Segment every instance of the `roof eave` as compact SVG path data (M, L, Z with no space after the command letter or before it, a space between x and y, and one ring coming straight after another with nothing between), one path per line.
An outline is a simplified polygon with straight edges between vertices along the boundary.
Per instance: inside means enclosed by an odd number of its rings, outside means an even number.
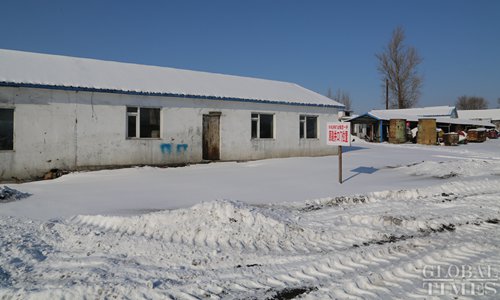
M356 117L354 117L347 121L349 121L350 122L357 119L361 119L367 117L369 117L375 119L377 121L383 120L379 118L374 115L373 115L368 112L368 113L363 114Z
M259 99L251 99L232 97L206 96L200 95L181 94L161 92L154 92L138 91L114 89L102 88L95 88L75 86L50 85L46 84L25 83L1 81L0 86L11 87L37 88L55 90L76 91L93 92L117 94L152 96L167 97L190 98L196 99L219 100L224 101L247 102L260 103L275 104L299 106L307 106L331 108L335 108L340 109L345 107L342 105L333 105L309 103L299 103L282 101Z

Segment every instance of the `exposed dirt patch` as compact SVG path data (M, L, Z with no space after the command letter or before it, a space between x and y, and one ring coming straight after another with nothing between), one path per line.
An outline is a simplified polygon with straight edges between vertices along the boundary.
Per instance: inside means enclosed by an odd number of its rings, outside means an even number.
M391 234L390 235L386 235L382 238L377 240L372 240L365 242L361 244L353 244L353 247L367 246L375 244L378 245L383 245L389 243L393 243L410 239L417 237L423 237L428 235L432 233L443 232L447 231L451 232L456 230L456 226L460 226L461 224L454 225L456 224L442 224L436 228L430 228L422 229L422 228L418 230L419 234L417 235L399 235L399 236Z
M276 294L266 298L268 300L281 300L294 299L299 296L309 293L309 292L317 290L317 288L315 287L300 287L298 288L287 288L276 292L274 293Z
M460 175L454 172L451 172L449 173L437 176L433 176L434 178L443 179L447 179L455 177L459 176L457 175Z
M414 238L414 235L402 235L398 236L394 235L390 234L392 235L387 235L383 238L378 240L372 240L367 242L363 242L361 245L355 244L353 244L353 247L358 248L356 247L364 246L368 246L373 244L382 245L389 243L392 243L405 240Z
M238 265L234 268L250 267L254 267L261 266L260 264L248 264L246 265Z
M448 231L455 231L457 225L459 226L462 224L456 224L458 225L453 224L449 223L451 224L442 224L436 228L429 227L429 228L424 229L420 228L419 231L421 233L425 235L427 235L431 233L441 232Z
M362 196L343 196L332 198L326 201L324 201L317 203L306 203L306 206L300 210L305 212L319 210L323 208L330 207L338 206L342 204L348 204L355 203L353 204L359 203L363 203L367 202L367 198L368 197L360 195Z

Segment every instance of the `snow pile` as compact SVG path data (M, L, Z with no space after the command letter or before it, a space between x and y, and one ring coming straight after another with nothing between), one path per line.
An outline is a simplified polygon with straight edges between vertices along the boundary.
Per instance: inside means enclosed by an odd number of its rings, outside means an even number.
M417 176L431 176L437 178L443 179L460 176L461 177L481 176L488 175L500 175L500 161L492 160L480 160L470 159L468 160L457 160L441 162L431 161L426 161L416 164L404 167L402 167L407 174Z
M293 249L307 247L310 237L316 236L314 232L298 225L292 218L290 214L283 210L258 208L241 202L224 200L207 202L196 205L191 208L151 213L143 215L126 217L120 216L76 216L71 221L79 225L94 226L102 229L134 235L140 235L152 238L178 243L201 246L206 246L217 249L230 248L245 250L268 249L272 251L282 249Z
M494 193L498 191L498 186L500 186L500 179L492 180L486 179L482 180L475 180L450 182L440 185L436 185L425 188L415 189L390 190L374 192L366 194L367 202L376 202L378 201L387 203L387 201L416 200L420 201L423 199L443 196L444 197L460 194L464 197L469 197L473 195Z
M15 189L10 188L7 186L3 186L5 187L0 187L0 203L5 203L22 199L31 196L31 194L21 192Z
M315 199L306 200L305 202L299 202L286 205L290 206L294 206L298 209L305 211L312 211L321 209L327 207L332 207L360 203L364 203L369 200L366 196L362 195L355 195L351 196L345 196L331 197Z

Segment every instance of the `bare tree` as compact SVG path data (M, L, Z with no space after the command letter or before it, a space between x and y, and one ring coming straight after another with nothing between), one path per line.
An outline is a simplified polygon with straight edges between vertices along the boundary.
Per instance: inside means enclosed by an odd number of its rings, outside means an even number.
M349 93L346 92L339 89L338 88L336 95L335 94L336 101L342 103L345 107L345 111L351 111L352 107L352 104Z
M417 66L423 61L414 47L404 45L405 34L402 27L397 27L393 32L392 37L387 46L381 53L377 53L376 56L379 61L378 71L381 75L385 93L385 85L387 79L388 85L390 106L394 108L409 108L416 105L420 96L420 91L422 84L422 77L417 74Z
M483 97L469 96L464 95L459 97L458 98L455 105L456 109L463 110L470 110L487 109L488 107L488 103Z
M352 101L351 101L349 93L344 91L338 88L335 94L333 94L331 88L329 88L326 96L331 99L336 101L344 105L345 106L344 110L347 111L351 111L352 107Z
M332 92L332 89L330 88L328 88L327 94L326 96L331 99L334 100L334 96Z

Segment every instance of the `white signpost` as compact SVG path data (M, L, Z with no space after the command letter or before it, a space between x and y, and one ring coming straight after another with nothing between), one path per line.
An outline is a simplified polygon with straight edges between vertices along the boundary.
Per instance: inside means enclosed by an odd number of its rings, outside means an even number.
M350 146L351 144L350 123L337 122L335 123L327 123L327 145L338 146L339 166L339 183L343 184L342 183L342 146Z

